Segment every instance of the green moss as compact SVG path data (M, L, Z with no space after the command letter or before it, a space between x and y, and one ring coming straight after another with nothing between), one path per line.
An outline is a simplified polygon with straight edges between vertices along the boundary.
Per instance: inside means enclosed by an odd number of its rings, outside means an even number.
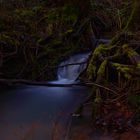
M57 21L59 18L59 12L60 14L59 9L55 8L50 10L49 10L46 15L47 19L47 20L49 23L53 23Z
M137 57L139 58L140 56L135 50L131 48L126 44L124 46L123 44L123 48L122 46L124 52L127 54L130 59L134 57L134 58ZM140 59L137 63L137 68L140 68Z
M115 45L119 43L117 42L120 42L121 38L124 38L122 36L125 34L122 32L117 34L112 38L110 45L114 45L115 43Z
M112 66L116 68L117 71L123 73L125 78L130 79L132 77L131 74L133 72L133 68L131 68L127 66L117 63L112 63Z
M30 18L34 16L35 16L35 12L31 9L16 9L14 12L15 16L16 16L21 19L22 18Z
M98 70L97 75L97 76L101 76L104 77L105 76L105 72L108 61L106 60L104 60L101 64Z
M122 47L123 51L129 56L127 57L131 57L130 58L134 56L139 56L139 55L135 50L131 48L126 44L125 43Z
M43 6L39 5L34 7L33 6L32 10L34 13L38 13L42 11L43 10Z
M79 12L77 8L78 7L76 7L73 5L65 5L62 9L62 14L63 12L62 16L62 20L67 23L72 23L76 21L78 17Z
M49 10L46 15L47 19L47 22L52 23L58 22L65 23L73 23L77 20L78 16L78 13L79 15L77 8L73 5L69 5L70 4L66 5L62 6L64 7L58 8L54 8Z
M99 61L99 57L102 55L107 55L105 54L109 53L109 51L113 48L115 47L111 46L110 46L102 44L100 45L96 48L92 54L92 56L90 60L89 64L87 68L87 73L88 79L91 79L89 80L94 79L92 78L96 76L97 67L97 63L96 65L97 61L98 59ZM101 67L99 71L98 70L99 74L101 71L101 74L104 66L108 62L104 61L103 62L100 67Z
M140 61L137 65L137 68L140 69Z
M93 54L94 59L95 58L101 55L102 53L102 55L108 51L109 47L106 45L102 44L98 46L95 50Z
M0 41L3 42L9 46L18 46L21 43L16 39L13 36L11 37L12 34L9 33L2 33L2 34L0 34ZM13 35L14 35L14 34Z
M62 45L62 41L59 39L55 39L53 40L46 46L51 47L58 46Z
M87 72L87 76L89 80L90 80L94 79L92 78L96 76L96 68L97 70L96 64L89 63L91 64L88 65Z
M124 31L128 30L130 28L131 24L133 24L135 16L137 15L137 9L139 8L138 5L138 0L134 0L134 2L132 4L132 11L127 22L125 28L124 26Z
M74 31L71 27L71 29L69 29L65 32L61 35L64 36L64 37L72 33Z

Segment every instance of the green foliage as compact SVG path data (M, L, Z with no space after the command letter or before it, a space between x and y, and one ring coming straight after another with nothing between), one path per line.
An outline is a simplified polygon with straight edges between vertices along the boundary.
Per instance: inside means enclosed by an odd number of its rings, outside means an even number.
M74 32L75 31L71 28L72 29L65 30L67 31L63 33L62 36L66 37L68 35Z
M59 39L53 39L53 40L45 46L50 47L54 47L61 46L63 44L61 40Z
M47 19L48 22L51 23L57 22L57 21L59 18L59 11L60 13L59 9L55 8L56 9L50 9L47 13L46 15Z
M16 9L15 11L15 15L19 17L20 18L24 18L22 19L27 18L32 18L35 14L35 12L33 10L29 9Z
M140 112L140 95L133 95L129 96L129 100L128 98L130 104L134 107L138 108Z
M123 73L124 77L127 79L128 79L132 78L131 74L133 73L133 68L131 68L127 66L123 65L119 63L113 63L112 66L116 68L117 71Z
M137 65L137 68L140 69L140 61Z
M129 17L127 22L126 23L126 27L125 25L124 30L128 30L130 27L136 14L138 6L136 5L138 5L138 1L137 0L133 0L135 1L132 3L132 11Z
M73 23L77 20L79 12L78 11L77 7L76 7L73 5L67 5L63 7L62 10L62 14L63 12L62 16L62 20L66 23Z
M41 12L43 10L43 6L39 5L34 7L31 9L35 14L36 12L36 14Z
M0 19L0 32L3 31L4 31L5 27L5 26L4 22Z
M1 33L0 36L0 41L4 43L4 44L8 44L6 45L10 47L11 46L19 46L20 44L21 43L12 36L13 34L10 35L9 33Z
M130 58L134 56L139 56L139 55L135 50L131 48L126 44L125 43L122 47L123 50L128 56Z
M66 24L67 23L73 23L77 20L78 16L78 12L77 8L73 5L66 5L60 8L54 8L49 10L46 15L47 21L50 23L54 23L61 22Z

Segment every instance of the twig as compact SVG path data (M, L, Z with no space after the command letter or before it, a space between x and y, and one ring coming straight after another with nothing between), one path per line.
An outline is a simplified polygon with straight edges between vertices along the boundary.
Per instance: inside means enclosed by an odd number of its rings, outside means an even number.
M103 86L102 85L91 82L92 83L86 83L87 87L89 85L93 85L98 87L101 88L102 88L106 90L110 91L115 94L116 94L118 93L113 90L107 87Z

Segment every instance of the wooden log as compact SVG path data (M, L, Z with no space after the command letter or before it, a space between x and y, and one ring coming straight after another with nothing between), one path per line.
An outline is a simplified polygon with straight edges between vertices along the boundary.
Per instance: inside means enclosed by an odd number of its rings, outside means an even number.
M59 84L51 83L44 81L33 81L22 79L0 79L0 85L3 85L1 84L10 86L15 85L32 85L41 86L56 87L63 87L78 86L82 86L91 87L96 86L94 87L102 88L111 92L115 94L116 94L116 92L110 88L108 87L103 86L99 84L92 82L79 83L65 84Z

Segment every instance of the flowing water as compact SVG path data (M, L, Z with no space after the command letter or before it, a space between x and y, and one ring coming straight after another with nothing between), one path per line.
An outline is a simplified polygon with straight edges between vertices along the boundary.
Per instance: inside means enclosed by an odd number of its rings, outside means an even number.
M66 84L69 84L77 82L77 80L80 74L86 69L87 65L87 61L89 57L90 53L88 52L89 53L77 54L72 56L62 62L61 63L59 66L57 73L57 80L50 83Z
M82 53L76 54L72 56L71 56L65 60L61 62L58 68L57 75L57 79L56 81L52 81L49 83L60 84L68 84L75 83L79 82L77 80L80 74L86 69L88 60L91 53L92 52L88 52L86 53ZM100 44L109 44L110 42L110 40L108 39L96 39L95 38L94 43L97 48L99 45Z
M69 84L73 83L78 82L77 80L80 74L85 70L87 66L87 62L89 57L91 53L92 52L86 52L88 53L84 53L76 54L72 56L71 56L65 60L60 63L57 73L57 80L50 83L61 84ZM110 40L108 39L98 39L94 40L95 47L96 46L98 46L100 44L109 44L110 42Z

